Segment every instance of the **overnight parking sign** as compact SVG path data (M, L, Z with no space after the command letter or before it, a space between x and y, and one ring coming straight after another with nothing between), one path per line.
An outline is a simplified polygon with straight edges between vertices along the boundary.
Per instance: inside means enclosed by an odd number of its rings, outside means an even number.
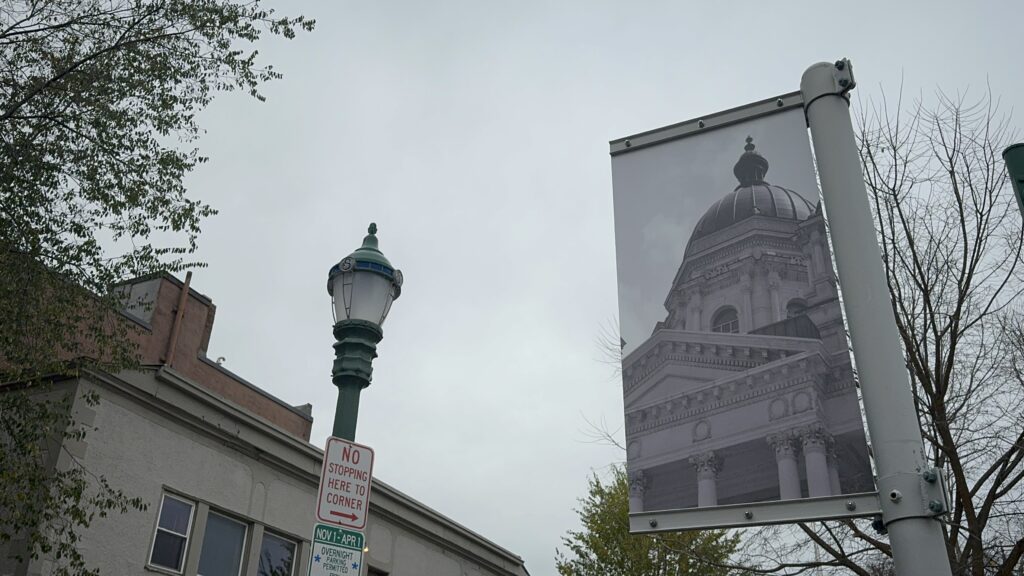
M362 561L364 541L364 534L357 532L319 523L314 525L313 538L308 574L310 576L356 576L362 574Z

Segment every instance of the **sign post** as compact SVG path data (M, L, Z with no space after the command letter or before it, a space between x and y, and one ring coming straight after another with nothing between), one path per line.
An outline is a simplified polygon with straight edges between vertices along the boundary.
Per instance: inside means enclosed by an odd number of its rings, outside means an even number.
M312 548L308 576L342 576L351 575L356 576L361 574L364 537L362 533L343 529L328 525L319 523L314 526Z
M902 576L951 575L941 524L934 517L945 512L944 498L936 471L928 466L913 398L892 309L861 170L858 151L848 107L847 93L855 85L850 64L846 59L834 63L817 63L804 72L801 83L807 122L811 132L826 212L840 215L829 222L840 283L847 288L843 294L852 345L857 358L864 408L872 443L884 526L888 530L896 572Z

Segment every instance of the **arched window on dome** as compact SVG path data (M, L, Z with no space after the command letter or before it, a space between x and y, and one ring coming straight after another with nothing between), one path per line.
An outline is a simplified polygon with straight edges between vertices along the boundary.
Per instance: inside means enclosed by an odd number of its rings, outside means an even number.
M792 318L806 313L807 308L807 304L804 300L797 298L789 301L786 306L786 318Z
M739 333L739 323L738 314L735 308L728 306L720 309L713 315L711 326L712 332L725 333Z

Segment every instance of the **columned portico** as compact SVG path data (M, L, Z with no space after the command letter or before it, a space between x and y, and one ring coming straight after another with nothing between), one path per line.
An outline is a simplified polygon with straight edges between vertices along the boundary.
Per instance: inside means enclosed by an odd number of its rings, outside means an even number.
M700 507L717 505L717 477L718 473L721 469L721 461L712 450L711 451L693 456L688 460L695 468L697 473L698 487L698 506Z
M832 496L832 482L827 459L827 450L831 440L830 435L819 425L813 425L800 430L800 437L802 444L805 462L808 491L810 497Z
M797 458L798 449L791 431L768 436L767 441L775 452L779 478L780 500L797 499L801 497L801 491Z

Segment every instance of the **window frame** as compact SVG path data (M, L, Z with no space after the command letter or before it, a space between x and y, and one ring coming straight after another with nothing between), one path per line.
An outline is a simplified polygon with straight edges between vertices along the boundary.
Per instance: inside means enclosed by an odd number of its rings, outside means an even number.
M292 565L288 576L296 576L296 567L299 562L297 557L301 550L301 542L276 532L269 530L265 527L261 537L259 549L261 554L257 559L257 564L255 572L258 576L260 567L259 566L260 558L262 558L263 542L269 536L278 540L290 543L293 545Z
M197 503L178 495L164 492L161 497L159 510L156 519L155 528L151 540L151 544L148 556L147 555L146 566L159 571L164 571L175 574L183 574L185 570L186 566L192 530L195 522ZM181 566L177 569L153 563L152 557L155 550L157 536L160 531L163 531L174 536L183 537L185 541L181 558ZM160 527L160 522L163 511L163 505L167 497L176 500L189 506L189 519L185 534L179 534L170 530Z
M806 314L809 307L806 301L801 298L791 298L786 305L786 320L797 316Z
M711 332L716 333L740 333L739 322L739 312L734 306L723 306L716 311L712 316L711 321ZM721 318L731 312L732 318L727 321L723 322ZM729 330L723 330L719 328L729 327Z
M210 507L207 512L206 521L204 527L203 542L200 546L198 551L196 572L197 576L203 576L199 571L199 565L202 561L202 555L206 537L209 527L209 519L211 515L215 515L235 523L242 525L244 532L243 531L242 546L239 558L239 567L236 576L241 576L246 568L248 553L251 547L250 537L251 531L251 524L249 521L241 520L227 512Z

